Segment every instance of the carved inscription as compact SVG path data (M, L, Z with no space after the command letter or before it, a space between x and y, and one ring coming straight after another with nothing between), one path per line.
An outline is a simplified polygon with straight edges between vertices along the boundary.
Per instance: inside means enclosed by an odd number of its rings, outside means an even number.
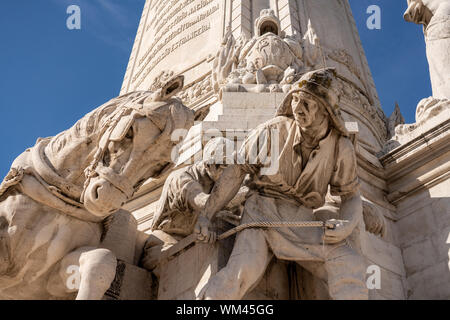
M132 84L135 88L139 87L151 72L169 55L173 52L181 49L184 45L208 31L212 28L211 23L212 16L220 10L220 0L174 0L170 1L162 0L156 0L151 3L150 17L152 17L145 28L145 37L151 40L145 51L139 58L136 70L132 78Z

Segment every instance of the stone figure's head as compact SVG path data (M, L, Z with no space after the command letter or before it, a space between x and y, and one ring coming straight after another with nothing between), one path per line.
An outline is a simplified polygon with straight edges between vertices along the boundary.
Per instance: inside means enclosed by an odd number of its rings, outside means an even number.
M299 81L294 84L292 89L285 98L278 109L277 115L292 117L295 119L298 126L305 129L323 123L324 118L328 118L331 125L337 129L343 136L348 136L348 132L345 127L345 124L340 114L339 102L340 98L336 72L334 68L327 68L310 72L303 75Z
M412 22L417 24L428 25L433 15L432 11L435 7L435 3L440 2L435 0L407 0L408 7L404 14L404 19L408 22Z
M172 151L178 142L178 138L187 132L194 122L194 112L183 105L181 101L171 97L183 87L179 77L165 84L157 93L157 97L151 92L132 98L124 98L126 102L124 107L118 110L126 112L115 125L111 126L111 132L106 131L100 140L99 150L104 150L102 157L95 168L92 176L89 180L82 197L87 210L99 217L105 217L121 208L126 201L130 199L139 186L149 178L157 175L172 163ZM124 103L120 99L117 103Z

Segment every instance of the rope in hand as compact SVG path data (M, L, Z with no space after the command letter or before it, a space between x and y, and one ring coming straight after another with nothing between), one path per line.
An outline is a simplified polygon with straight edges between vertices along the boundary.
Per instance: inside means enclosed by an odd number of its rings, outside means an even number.
M327 222L317 221L310 221L288 222L270 222L253 222L242 224L225 232L218 236L217 240L222 240L231 236L245 229L254 228L287 228L291 227L295 228L306 227L317 227L333 229L335 228L335 224Z
M309 221L287 222L254 222L246 223L242 224L223 233L217 237L217 240L223 240L243 230L251 228L288 228L317 227L322 228L325 236L325 229L335 229L338 222L339 224L339 219L334 223L329 221L325 222L319 221ZM173 256L194 243L198 241L198 236L196 233L192 233L192 234L181 240L175 244L167 250L162 254L161 259L167 259Z

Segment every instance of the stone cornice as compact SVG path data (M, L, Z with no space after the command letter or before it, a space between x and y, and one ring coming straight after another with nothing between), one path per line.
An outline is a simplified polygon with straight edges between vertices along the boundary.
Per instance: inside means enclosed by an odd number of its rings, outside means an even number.
M410 141L398 147L384 156L380 157L380 161L385 168L386 177L389 188L389 193L386 198L393 204L412 194L431 187L450 177L450 163L449 159L450 151L450 119L448 119L416 137Z

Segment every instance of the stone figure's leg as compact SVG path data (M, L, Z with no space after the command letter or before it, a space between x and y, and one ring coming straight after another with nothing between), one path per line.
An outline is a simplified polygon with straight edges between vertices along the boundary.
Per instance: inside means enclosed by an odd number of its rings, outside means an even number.
M100 300L108 289L115 277L117 262L115 255L110 251L106 249L91 247L83 247L72 252L63 258L50 276L47 288L50 293L55 296L62 297L66 296L71 293L78 291L77 300Z
M110 250L115 253L116 258L129 264L133 264L135 259L135 246L137 238L137 221L130 212L121 209L108 218L106 220L105 226L106 230L104 238L99 247Z
M330 300L329 290L327 281L328 277L327 272L325 268L324 262L312 261L301 261L296 263L303 269L298 275L298 279L297 280L299 284L298 287L301 283L301 290L299 290L299 295L300 299L313 300Z
M237 235L233 250L226 267L212 277L199 297L208 300L216 300L231 299L235 300L242 299L245 294L261 279L272 257L272 254L265 239L263 230L251 229L247 229Z
M331 251L326 258L325 262L325 266L328 276L328 284L330 297L335 300L368 300L368 289L365 281L366 269L363 257L347 245L343 245Z
M79 260L80 266L80 271L81 279L79 291L77 296L77 300L98 300L102 298L104 294L109 288L115 277L117 264L117 260L114 254L110 250L104 249L95 249L82 253Z

